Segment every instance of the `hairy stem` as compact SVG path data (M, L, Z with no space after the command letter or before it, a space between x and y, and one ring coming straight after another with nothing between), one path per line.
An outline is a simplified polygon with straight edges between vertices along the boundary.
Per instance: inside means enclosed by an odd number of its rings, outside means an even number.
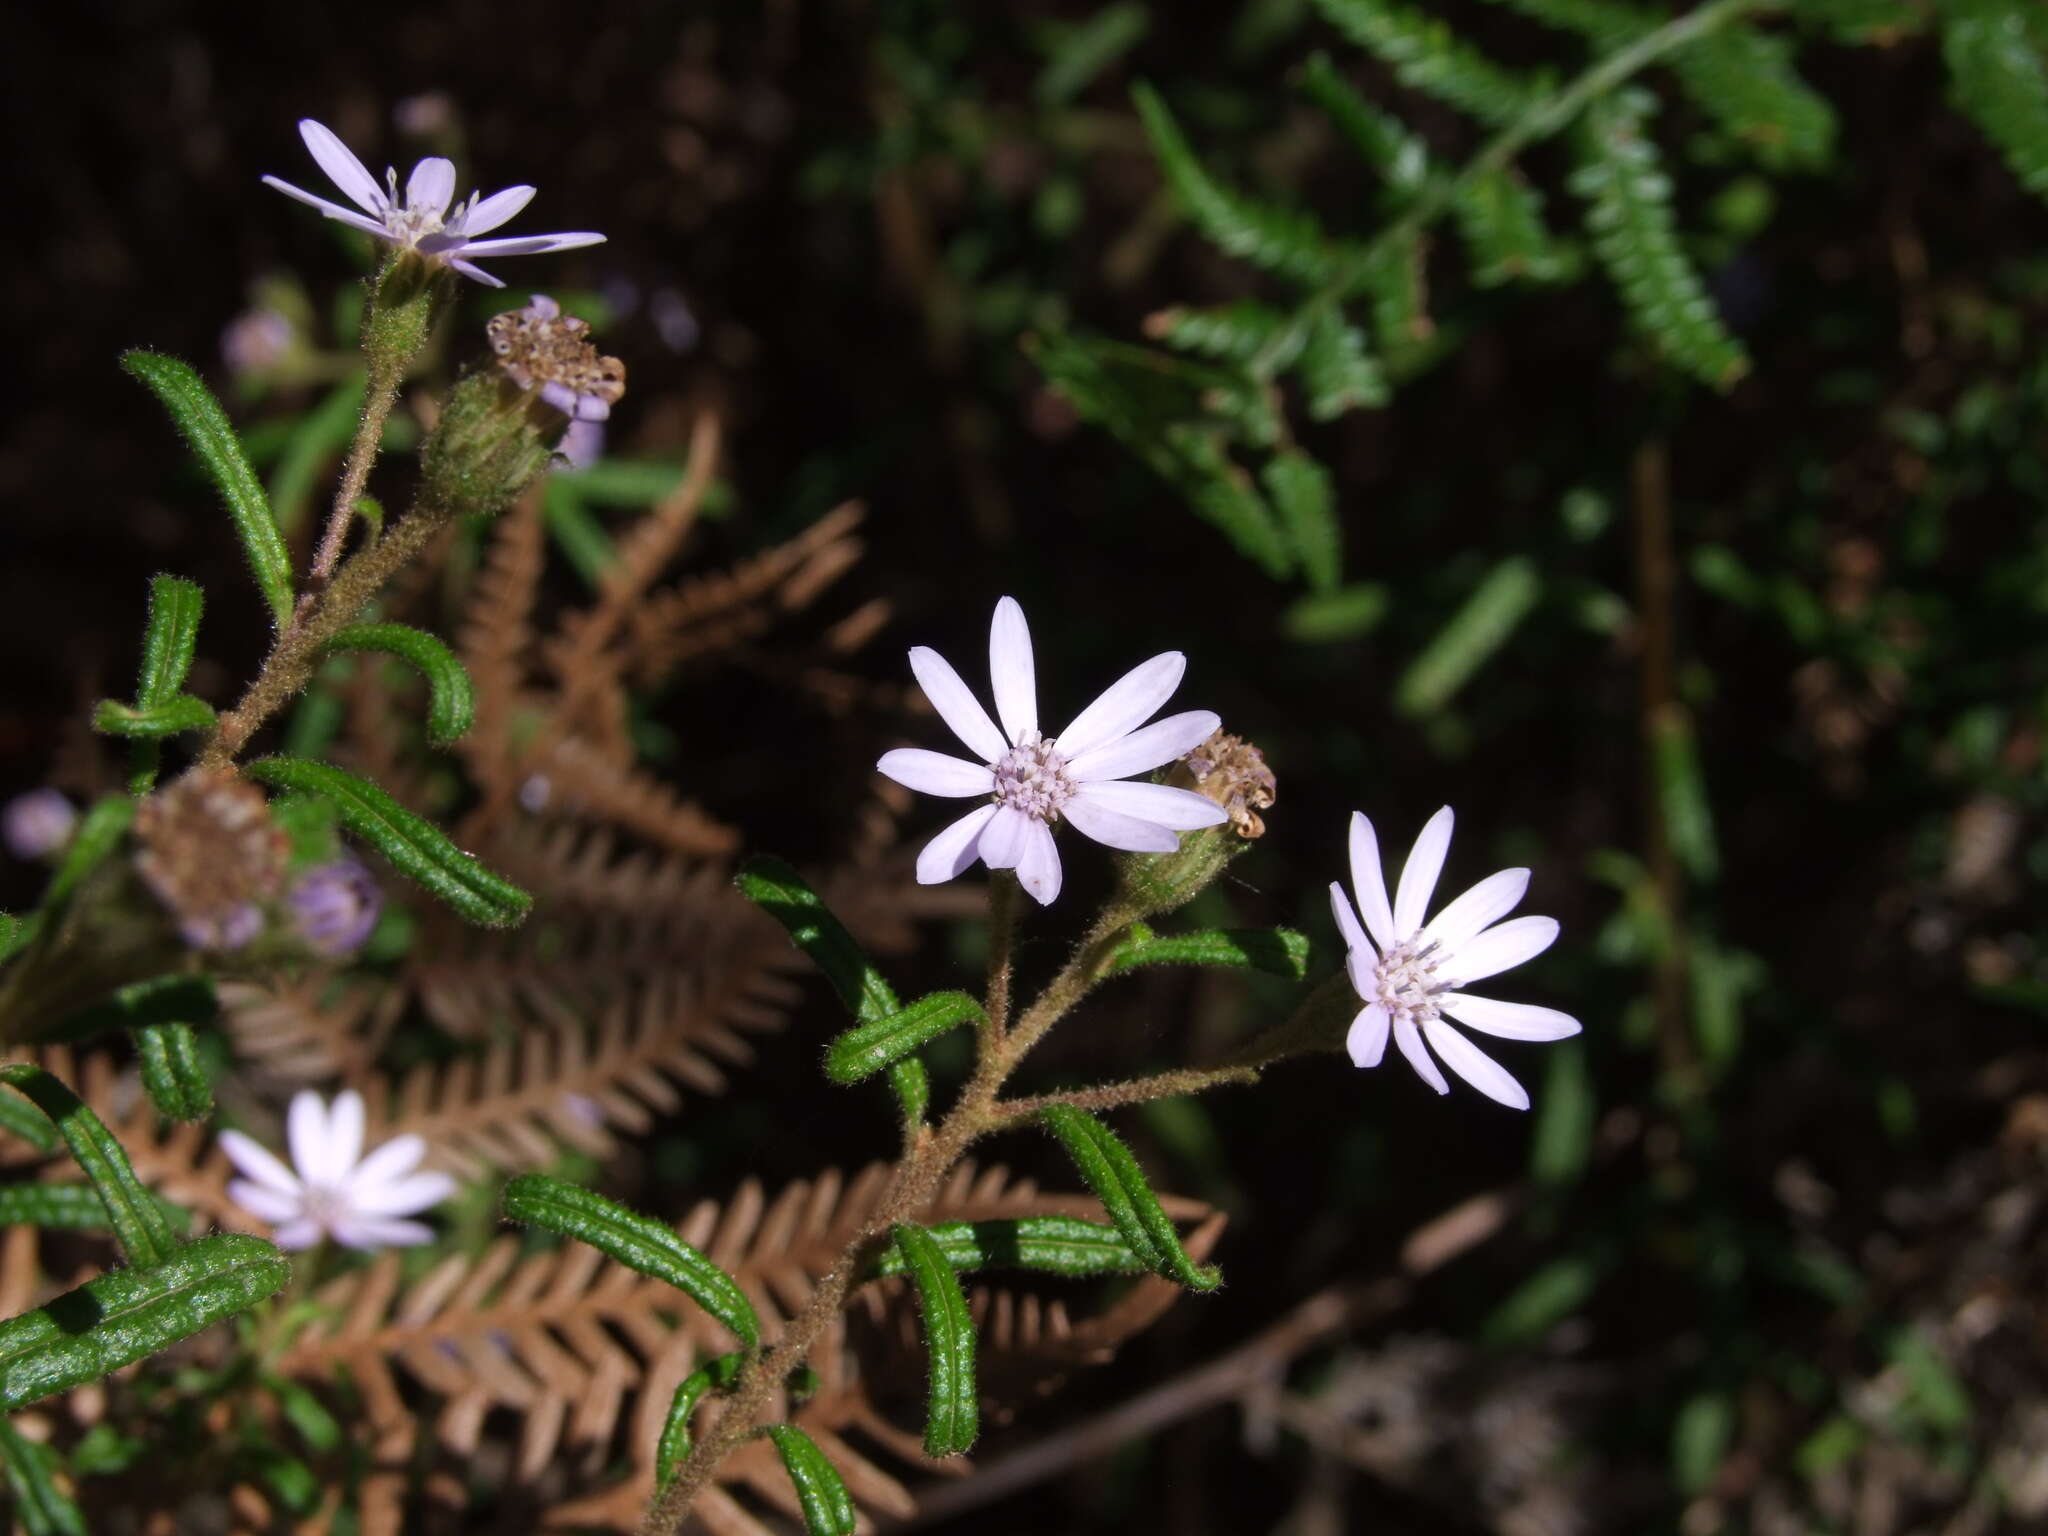
M999 1051L1005 1038L1010 1007L1020 886L1012 870L993 871L990 886L988 975L985 1003L986 1028L983 1039L983 1052Z
M1247 1065L1223 1065L1213 1067L1180 1069L1095 1087L999 1101L993 1107L1006 1127L1031 1119L1048 1105L1060 1104L1092 1112L1168 1097L1199 1093L1218 1086L1255 1083L1260 1075L1258 1067Z
M341 480L309 573L310 580L316 587L328 580L340 558L342 546L380 448L385 427L394 406L404 367L379 366L373 359L367 375L363 411L345 460Z

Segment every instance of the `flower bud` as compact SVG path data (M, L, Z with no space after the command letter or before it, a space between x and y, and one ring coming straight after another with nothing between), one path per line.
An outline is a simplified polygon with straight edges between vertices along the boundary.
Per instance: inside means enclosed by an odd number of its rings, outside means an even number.
M77 819L76 810L62 792L46 787L30 791L11 800L0 813L0 838L14 857L25 860L46 858L58 852L69 841Z
M298 933L312 949L323 955L338 958L354 953L368 940L382 910L382 891L369 871L354 858L342 858L307 869L294 884L288 898Z

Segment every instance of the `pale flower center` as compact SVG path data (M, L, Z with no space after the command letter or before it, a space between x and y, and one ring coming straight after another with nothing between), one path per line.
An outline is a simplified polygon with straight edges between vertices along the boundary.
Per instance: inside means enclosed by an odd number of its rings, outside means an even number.
M309 1184L304 1186L301 1198L302 1215L325 1230L332 1231L336 1224L350 1213L351 1205L343 1190L334 1186Z
M478 199L474 192L466 199L458 197L449 208L445 220L441 209L430 206L412 207L402 198L395 169L387 170L387 209L382 219L390 236L396 243L411 247L426 237L443 233L458 237L462 234L469 214Z
M1418 948L1412 938L1390 947L1377 963L1374 973L1378 990L1372 1001L1384 1006L1395 1019L1406 1018L1417 1027L1439 1017L1438 997L1452 989L1453 982L1436 979L1436 967L1444 957L1435 939Z
M1035 731L993 764L995 802L1047 823L1057 820L1059 811L1077 788L1068 774L1066 761Z

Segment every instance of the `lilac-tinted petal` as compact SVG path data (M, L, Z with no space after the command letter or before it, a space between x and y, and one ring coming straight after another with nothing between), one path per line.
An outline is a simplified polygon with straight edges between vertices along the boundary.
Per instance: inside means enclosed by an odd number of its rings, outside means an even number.
M299 1197L250 1180L233 1179L226 1186L229 1199L243 1209L263 1221L275 1224L298 1218L302 1210L302 1201Z
M1543 1007L1477 997L1469 994L1453 992L1441 996L1438 1001L1440 1009L1468 1027L1501 1038L1528 1041L1553 1041L1579 1034L1582 1027L1578 1020L1560 1011Z
M1515 918L1484 931L1440 961L1437 973L1456 988L1520 965L1549 947L1554 941L1560 928L1555 919L1537 916Z
M1346 1048L1354 1065L1360 1068L1375 1068L1383 1058L1392 1021L1388 1009L1379 1004L1372 1004L1361 1010L1354 1018L1347 1033Z
M1404 865L1395 897L1393 917L1395 934L1401 939L1411 938L1421 928L1450 843L1454 819L1451 807L1445 806L1432 816L1419 834Z
M1154 657L1133 668L1083 710L1056 739L1059 752L1071 762L1075 757L1126 735L1154 714L1176 689L1187 667L1184 654L1170 651Z
M1530 1107L1529 1095L1514 1077L1457 1031L1439 1019L1432 1019L1423 1026L1428 1042L1454 1071L1469 1084L1496 1101L1509 1107L1524 1110Z
M1000 806L979 838L979 855L990 869L1015 869L1027 845L1030 827L1038 824L1033 818L1007 806Z
M499 256L533 254L573 249L605 242L607 236L594 232L569 232L563 233L474 241L465 238L461 242L461 253L465 256ZM428 242L422 241L422 250Z
M1377 976L1377 964L1368 947L1363 946L1355 948L1347 948L1345 963L1346 973L1358 997L1364 1002L1379 997L1380 990Z
M383 222L304 191L274 176L265 175L262 180L265 184L321 211L325 216L348 224L380 238L390 239L389 231Z
M495 288L505 288L504 282L471 263L458 258L451 258L448 263L451 268L461 274L488 287Z
M468 212L461 223L463 228L468 235L482 234L501 226L519 213L535 194L535 187L521 185L507 188L481 199Z
M1348 851L1353 885L1363 922L1382 954L1397 942L1377 840L1372 824L1363 814L1354 812L1349 827Z
M440 157L428 157L417 163L408 179L405 196L406 206L411 211L431 210L437 218L445 215L455 196L456 172L453 161Z
M236 1130L225 1130L220 1133L217 1143L240 1173L281 1193L296 1195L303 1189L303 1182L272 1153L252 1138Z
M1418 1075L1440 1095L1447 1095L1450 1089L1441 1071L1430 1056L1412 1021L1404 1016L1393 1020L1393 1033L1396 1045Z
M1194 711L1177 714L1095 746L1082 755L1068 759L1069 775L1080 782L1115 779L1151 770L1186 754L1220 727L1220 718L1211 711Z
M347 1181L352 1191L402 1179L418 1165L426 1151L426 1142L419 1135L408 1133L388 1139L375 1148L359 1163L355 1165Z
M578 398L574 390L567 384L559 380L548 380L542 387L539 393L543 402L566 417L574 417Z
M1470 888L1449 904L1424 927L1422 938L1436 940L1444 952L1453 952L1483 929L1505 917L1519 903L1526 892L1530 876L1530 870L1517 868L1500 871Z
M381 216L389 209L389 200L383 188L355 154L330 130L314 119L300 120L298 127L304 143L322 169L340 190L366 212Z
M1103 780L1087 783L1081 793L1096 805L1177 830L1190 830L1223 823L1229 815L1221 806L1201 795L1188 790L1150 783Z
M1369 941L1340 882L1332 882L1329 887L1331 911L1348 953L1369 951Z
M365 1216L344 1218L336 1223L334 1233L336 1240L346 1246L360 1250L372 1250L386 1247L418 1245L431 1242L435 1235L432 1228L420 1222L382 1217Z
M312 1089L301 1089L289 1102L286 1118L286 1137L293 1165L300 1179L307 1184L325 1184L333 1182L328 1173L330 1166L327 1107L319 1094Z
M897 782L922 793L947 797L964 797L993 793L995 776L987 765L924 749L904 748L888 751L877 763L877 770Z
M918 646L910 651L909 658L913 673L926 696L947 726L984 762L992 764L1007 753L1010 745L951 665L933 649Z
M990 641L990 675L998 717L1012 745L1021 743L1025 736L1037 730L1034 656L1025 616L1016 601L1006 595L998 601L993 618Z
M919 884L943 883L955 878L974 862L982 829L999 808L991 804L980 807L946 827L925 845L917 860L916 873Z
M405 1216L430 1208L451 1196L457 1188L456 1180L444 1173L429 1171L414 1174L402 1179L370 1185L352 1183L348 1200L352 1211L369 1216Z
M364 1102L360 1093L353 1089L345 1089L337 1095L329 1110L327 1133L327 1152L331 1171L325 1182L340 1184L355 1169L362 1155L366 1115Z
M1061 811L1080 832L1097 842L1120 850L1147 853L1173 852L1179 845L1173 830L1108 807L1090 798L1087 786L1065 803Z
M592 395L582 395L577 398L574 410L570 413L574 421L598 423L608 420L610 412L610 404L600 396Z
M316 1245L325 1235L324 1228L317 1222L309 1218L300 1218L278 1226L273 1233L273 1240L277 1246L288 1251L308 1248Z
M1058 895L1062 880L1062 867L1051 829L1043 822L1026 819L1026 835L1024 849L1016 867L1016 874L1022 888L1043 906L1050 904Z

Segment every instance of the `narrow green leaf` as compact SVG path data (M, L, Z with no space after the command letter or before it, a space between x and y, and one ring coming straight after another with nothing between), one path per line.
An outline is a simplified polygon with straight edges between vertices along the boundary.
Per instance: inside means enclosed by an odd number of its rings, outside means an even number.
M899 1113L907 1132L914 1134L916 1127L923 1122L929 1106L930 1090L928 1074L920 1058L909 1056L891 1063L888 1069L890 1086L898 1104Z
M1718 869L1718 853L1710 804L1689 719L1681 707L1673 705L1659 712L1652 720L1652 758L1660 808L1674 853L1690 875L1702 881L1713 879Z
M743 864L734 882L742 894L782 925L793 941L820 968L849 1012L863 1025L899 1012L896 993L868 960L848 931L790 865L774 857L756 856Z
M145 1025L134 1032L143 1083L159 1113L171 1120L198 1123L213 1113L212 1087L199 1052L197 1037L189 1023L176 1022Z
M1073 1217L1043 1216L941 1224L924 1229L951 1268L959 1273L989 1269L1019 1269L1076 1278L1149 1272L1151 1265L1139 1256L1114 1226ZM906 1261L900 1248L893 1246L878 1251L871 1270L875 1277L905 1273Z
M1534 1272L1490 1313L1479 1329L1480 1342L1490 1347L1505 1347L1528 1343L1577 1312L1593 1294L1599 1282L1600 1268L1590 1255L1572 1254L1551 1261Z
M1033 93L1040 106L1059 107L1076 97L1106 69L1144 36L1150 24L1146 6L1136 0L1119 0L1072 26L1061 28L1034 83Z
M1578 1183L1590 1161L1598 1107L1581 1042L1568 1040L1545 1052L1546 1074L1531 1140L1531 1175L1538 1184L1554 1189Z
M1686 1497L1696 1497L1707 1491L1731 1443L1736 1421L1735 1405L1726 1393L1704 1392L1693 1395L1682 1405L1673 1424L1670 1457L1673 1484Z
M315 489L323 471L343 455L361 418L365 381L359 373L337 384L320 402L296 421L271 472L269 490L278 523L287 533L296 533L307 519ZM355 326L347 326L343 333L353 333Z
M10 1412L42 1398L93 1381L164 1348L281 1290L290 1278L290 1265L271 1243L245 1234L217 1234L182 1245L157 1265L122 1270L97 1278L35 1310L0 1323L0 1412Z
M633 1270L662 1280L684 1292L747 1345L759 1344L760 1326L755 1309L735 1280L665 1225L595 1193L546 1175L528 1174L511 1179L504 1192L503 1207L506 1218L586 1242Z
M842 1034L827 1049L825 1065L829 1079L847 1085L862 1080L960 1024L983 1019L981 1004L964 992L946 991L922 997L896 1012Z
M62 1138L50 1120L32 1105L8 1095L0 1094L0 1130L26 1141L40 1153L52 1153L59 1147ZM100 1218L104 1222L104 1209L102 1205ZM97 1202L96 1193L92 1198Z
M106 1207L109 1221L129 1263L143 1268L166 1260L177 1244L161 1207L136 1177L121 1145L94 1113L69 1088L45 1069L26 1062L0 1065L0 1082L18 1090L54 1123Z
M1290 640L1312 644L1332 643L1357 638L1375 628L1385 618L1390 606L1390 593L1382 583L1352 583L1326 593L1310 593L1290 605L1281 618L1281 630Z
M40 926L35 914L26 917L12 913L0 912L0 963L4 963L30 944Z
M14 1495L13 1515L27 1536L88 1536L81 1511L56 1482L58 1457L54 1448L28 1440L8 1419L0 1418L0 1462L4 1462L8 1483Z
M177 1023L196 1024L212 1020L219 1010L210 977L175 974L157 977L120 988L106 998L66 1017L49 1038L74 1044L117 1029L139 1030L154 1025Z
M429 687L428 738L436 746L449 746L466 734L474 719L474 693L470 678L454 652L438 638L411 626L397 623L368 623L349 626L337 632L323 648L325 654L349 651L366 651L392 656L408 663L424 677Z
M1304 576L1313 590L1325 592L1335 589L1341 577L1342 532L1336 508L1333 483L1327 469L1297 449L1276 454L1265 466L1262 477L1267 495L1291 541Z
M289 622L294 606L290 558L262 487L224 410L190 366L173 357L136 350L123 354L122 367L155 392L217 486L233 520L258 585L280 627Z
M0 1187L0 1229L19 1224L55 1230L111 1231L106 1205L90 1185L74 1183L25 1183ZM189 1212L151 1193L172 1228L183 1228L189 1221Z
M1520 555L1499 562L1405 671L1396 689L1395 707L1409 717L1426 716L1440 709L1475 672L1500 649L1536 603L1542 586L1534 564Z
M1258 970L1298 980L1305 976L1309 945L1306 935L1287 929L1210 930L1185 934L1159 935L1144 924L1134 924L1130 933L1108 957L1103 974L1105 978L1150 965L1181 964L1243 970Z
M798 1495L808 1536L853 1536L858 1516L840 1474L813 1440L800 1427L786 1423L770 1427L767 1433L780 1455Z
M134 739L155 740L181 733L211 729L217 719L211 706L190 694L177 694L159 704L145 708L130 706L114 700L101 700L95 708L92 726L97 732Z
M152 580L135 701L139 710L148 710L167 703L178 695L192 664L204 603L204 592L195 582L161 573Z
M701 1399L712 1390L727 1391L736 1380L748 1357L743 1350L716 1357L686 1377L678 1386L671 1402L657 1446L657 1487L665 1490L690 1452L690 1419Z
M247 777L279 788L322 795L331 800L348 829L377 848L391 864L470 921L485 926L514 926L526 916L532 897L461 850L431 823L406 810L375 784L331 765L275 755L248 764L242 770Z
M100 864L117 849L134 818L136 803L131 796L118 794L101 798L82 815L55 869L44 904L47 910L62 905Z
M1133 1153L1106 1125L1070 1105L1052 1104L1040 1111L1041 1122L1058 1139L1130 1248L1151 1270L1196 1291L1209 1291L1221 1284L1220 1270L1214 1265L1197 1266L1182 1247L1177 1231L1159 1203Z
M899 1223L893 1230L894 1243L917 1292L927 1350L929 1373L925 1452L934 1458L963 1454L972 1446L978 1432L978 1397L975 1373L976 1333L968 1305L951 1265L930 1232L920 1227Z

